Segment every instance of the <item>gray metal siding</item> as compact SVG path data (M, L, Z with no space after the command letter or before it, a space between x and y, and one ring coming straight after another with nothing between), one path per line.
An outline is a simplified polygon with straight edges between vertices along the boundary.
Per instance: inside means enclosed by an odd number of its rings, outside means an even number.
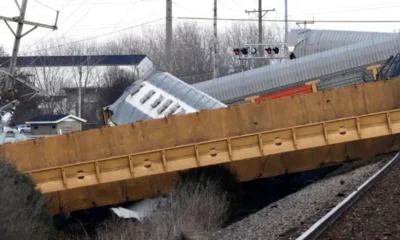
M174 96L177 99L183 102L198 111L208 109L212 109L226 107L226 105L191 86L179 79L168 73L153 69L145 75L142 81L139 81L128 87L116 102L106 108L112 113L110 118L112 122L118 125L144 120L153 119L149 114L139 109L140 102L131 104L126 101L129 97L139 91L142 83L147 82L169 94Z
M288 38L288 42L289 46L296 46L294 52L297 57L301 57L345 46L353 44L364 41L378 40L383 38L392 36L395 33L373 32L349 31L327 30L294 29L290 31Z
M182 101L196 109L199 110L209 109L211 105L213 107L224 107L225 105L201 92L197 89L191 86L179 79L169 73L163 72L157 70L153 70L144 80L147 81L172 95Z
M290 87L303 84L307 81L317 79L321 79L322 83L319 85L324 86L324 81L327 81L326 76L355 69L360 72L365 71L366 66L380 62L384 62L390 55L394 55L400 51L400 34L390 34L389 36L376 38L366 41L323 52L317 53L300 58L247 71L195 84L193 86L200 90L225 103L229 104L233 102L238 101L250 96L276 91ZM345 77L335 80L340 82L340 79L347 79ZM330 86L335 84L325 84Z

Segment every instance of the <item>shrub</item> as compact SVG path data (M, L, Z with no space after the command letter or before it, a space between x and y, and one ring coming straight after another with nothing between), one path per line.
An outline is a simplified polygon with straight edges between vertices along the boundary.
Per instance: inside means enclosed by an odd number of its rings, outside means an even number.
M54 239L55 233L52 221L52 216L46 205L46 201L41 192L35 189L35 184L29 176L18 171L13 165L6 161L0 160L0 239L14 240L33 239Z
M240 202L241 193L238 182L233 174L227 169L223 167L210 167L206 168L196 169L186 172L181 175L181 179L177 183L173 192L166 196L164 204L152 215L141 222L121 220L121 219L106 223L102 229L98 231L96 239L103 240L101 239L114 240L120 239L151 240L198 240L203 239L213 231L223 227L230 219L233 215L234 210Z

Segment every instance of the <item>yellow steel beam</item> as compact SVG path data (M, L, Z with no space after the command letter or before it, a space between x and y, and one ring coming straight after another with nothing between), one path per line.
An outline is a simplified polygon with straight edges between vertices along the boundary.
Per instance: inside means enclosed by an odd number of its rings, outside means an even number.
M365 69L372 72L373 80L375 81L377 80L377 76L378 70L381 66L381 64L379 64L375 65L369 66Z
M312 89L313 92L317 92L318 91L317 84L321 81L319 80L314 80L312 81L306 82L305 85L311 85Z
M256 103L232 106L220 109L203 111L196 113L79 132L45 138L0 145L0 157L14 163L21 172L30 172L43 190L53 213L71 211L141 199L168 192L175 181L179 169L189 169L193 167L221 163L230 167L236 172L240 181L245 181L288 173L315 169L324 166L340 163L349 159L364 158L388 151L400 150L400 143L396 129L398 124L397 111L400 107L400 80L389 80L320 91L314 93ZM376 129L384 129L382 116L388 113L390 118L386 126L390 134L377 132ZM361 137L351 140L350 136L354 136L356 129L360 129ZM325 135L328 140L327 144L318 146ZM327 132L322 135L321 128L326 122ZM334 126L335 121L345 121L339 126ZM372 118L375 122L368 120L371 113L376 114ZM360 121L357 125L357 116ZM43 170L43 174L37 173Z
M145 152L119 156L80 163L71 164L50 168L37 170L29 172L43 193L48 193L112 182L184 170L199 167L232 162L242 160L314 148L348 142L379 137L400 133L400 110L383 112L351 117L281 129L214 140Z

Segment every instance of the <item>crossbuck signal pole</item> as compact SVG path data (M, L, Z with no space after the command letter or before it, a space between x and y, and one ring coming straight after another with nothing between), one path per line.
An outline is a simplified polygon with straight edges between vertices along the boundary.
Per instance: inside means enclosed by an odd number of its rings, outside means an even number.
M166 42L165 51L166 57L167 71L171 73L172 71L172 62L173 58L172 53L172 30L173 32L172 25L172 0L166 0Z
M13 80L15 76L15 71L17 60L20 43L22 38L34 30L39 27L51 29L56 30L57 28L57 24L59 12L57 11L56 19L54 26L35 22L27 21L26 22L25 17L27 6L28 0L22 0L21 6L19 5L17 0L14 0L17 6L20 11L19 17L15 17L11 18L10 17L0 16L0 20L4 20L5 23L13 34L14 34L15 38L9 70L10 74L6 81L4 90L7 97L10 93L13 99ZM16 32L12 29L8 22L13 22L18 23ZM24 33L22 33L24 24L33 26L31 29Z
M258 10L254 9L254 10L247 11L249 10L245 10L245 14L246 13L250 14L251 13L255 14L258 18L258 26L259 30L258 39L258 43L261 44L263 43L262 19L267 13L271 11L275 11L275 8L266 10L262 10L262 0L258 0ZM264 50L260 47L259 51L260 53Z
M214 48L213 65L213 78L214 80L217 76L217 47L218 43L217 32L217 0L214 0L214 10L213 8L214 16L214 21L213 25L214 29Z

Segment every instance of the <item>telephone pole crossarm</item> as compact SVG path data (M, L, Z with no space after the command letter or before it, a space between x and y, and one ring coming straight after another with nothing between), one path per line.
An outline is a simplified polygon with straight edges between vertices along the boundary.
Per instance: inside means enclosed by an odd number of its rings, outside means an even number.
M2 20L10 22L20 23L33 26L39 27L46 28L54 30L56 30L59 28L55 25L52 25L44 24L36 22L28 21L21 21L20 22L19 17L12 18L8 17L0 16L0 20Z
M52 29L53 30L57 30L57 23L59 14L58 10L57 13L54 25L50 25L36 22L28 21L25 20L26 11L28 2L28 0L22 0L22 4L20 6L17 0L15 2L21 14L17 17L9 18L11 17L0 16L0 20L4 20L4 21L12 33L14 34L15 38L12 54L10 65L9 74L6 75L10 76L6 79L3 91L7 96L13 98L13 81L18 78L15 78L15 72L20 44L22 38L39 27L44 28ZM12 29L8 22L12 22L17 23L17 27L16 32ZM23 34L23 29L24 25L29 25L34 26L24 33Z

